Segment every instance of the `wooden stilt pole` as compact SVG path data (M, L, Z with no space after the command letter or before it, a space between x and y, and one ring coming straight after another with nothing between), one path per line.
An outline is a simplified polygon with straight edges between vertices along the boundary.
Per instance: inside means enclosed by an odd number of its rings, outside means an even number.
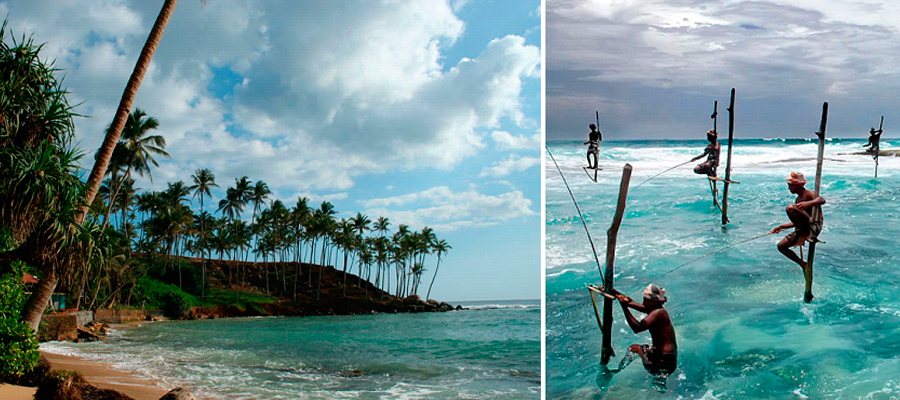
M716 182L710 179L710 187L711 193L715 206L721 211L722 209L718 201L718 196ZM717 134L717 108L718 102L716 99L714 102L714 110L710 117L713 121L714 125L712 131ZM709 178L713 178L710 175Z
M599 111L598 109L595 113L596 119L596 124L597 130L599 134L598 149L599 147L599 142L602 141L602 135L600 126ZM594 171L593 181L596 183L597 181L597 176L599 169L599 150L598 153L595 157L595 166L597 167Z
M815 133L818 137L818 150L815 185L815 193L817 197L820 193L824 152L826 126L827 120L828 104L826 101L823 105L822 116L819 131ZM813 277L813 269L815 252L817 240L812 240L808 253L808 257L806 267L804 271L806 283L804 301L808 303L812 301L813 297L812 291ZM820 208L819 206L812 211L811 219L814 221L819 218Z
M875 178L877 178L878 162L879 153L880 149L880 145L875 147L874 155L875 165ZM881 116L880 124L879 129L879 144L880 142L880 136L882 133L884 116Z
M731 169L731 160L733 143L734 113L735 89L732 87L730 98L730 104L728 108L729 115L728 140L728 148L725 179L723 192L722 209L722 225L725 226L729 221L727 216L728 206L728 196L729 184L731 181L730 175Z
M616 210L612 224L607 232L607 246L604 290L608 293L615 293L613 285L614 277L614 269L615 253L617 234L623 218L627 195L632 169L631 164L625 164L623 171L620 186ZM602 329L603 333L602 342L601 366L608 364L610 358L615 355L611 341L612 317L612 311L614 300L605 296L604 300Z

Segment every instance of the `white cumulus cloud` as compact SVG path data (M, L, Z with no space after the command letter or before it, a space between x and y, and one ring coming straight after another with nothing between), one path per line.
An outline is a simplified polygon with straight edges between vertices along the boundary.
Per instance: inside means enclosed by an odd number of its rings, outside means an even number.
M494 225L511 219L537 215L535 211L531 211L532 201L524 197L522 191L512 191L495 195L482 194L473 189L455 193L449 187L439 186L424 191L386 198L371 199L362 202L367 214L387 217L396 224L405 224L416 230L428 226L438 231L449 231L467 227L472 227Z
M510 155L504 160L494 164L493 166L486 168L481 172L480 176L484 177L488 176L493 177L500 177L507 176L513 173L525 171L532 167L540 164L540 158L534 157L519 157L514 155Z

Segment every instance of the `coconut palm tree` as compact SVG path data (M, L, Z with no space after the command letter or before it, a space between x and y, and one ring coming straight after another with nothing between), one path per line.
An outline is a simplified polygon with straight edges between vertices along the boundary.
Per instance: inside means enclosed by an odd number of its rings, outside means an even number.
M88 205L92 203L108 167L114 151L123 130L144 75L149 68L152 57L165 30L167 24L177 4L177 0L165 0L160 12L150 32L121 99L114 118L109 128L98 153L93 167L88 179L83 204ZM85 205L77 223L82 221L87 210Z
M374 224L373 229L381 234L383 237L387 231L388 232L390 224L389 219L385 217L379 217Z
M347 266L348 258L352 245L352 239L351 235L353 234L354 226L349 219L344 218L338 223L335 241L340 248L344 250L343 267L343 281L342 286L343 294L346 298L346 288Z
M308 199L305 197L299 197L296 204L291 210L291 214L292 228L296 242L296 254L297 270L294 277L293 300L296 301L297 287L297 282L299 279L302 267L302 247L309 237L306 227L311 216L311 210L308 204Z
M323 201L319 208L315 213L314 219L316 219L318 224L317 233L323 238L322 245L322 253L321 260L319 264L319 273L316 299L319 300L320 296L321 282L324 271L326 256L326 251L329 239L333 238L336 231L336 225L333 216L336 213L332 204L327 201Z
M218 202L218 211L222 212L223 215L231 219L235 219L239 217L244 205L240 192L233 188L228 187L226 191L226 197Z
M265 202L271 192L265 182L261 181L257 181L253 186L249 186L245 192L245 202L253 204L253 213L252 213L250 225L253 226L261 207ZM259 232L258 231L252 236L258 239Z
M143 77L150 64L150 61L178 0L166 0L153 26L117 109L117 113L105 138L81 196L80 200L72 199L73 203L78 203L77 214L72 222L73 226L80 226L87 216L88 209L93 202L108 168L113 151L119 138ZM84 259L73 254L73 257L57 255L53 264L39 264L43 275L25 306L21 318L36 330L42 315L59 280L57 265L64 265L70 269L79 267L76 263ZM43 82L38 87L53 93L48 100L43 102L47 112L42 114L52 123L43 126L47 129L40 133L44 138L58 136L56 143L68 143L73 127L71 123L72 112L64 97L66 93L55 80ZM22 60L37 59L36 55L39 50L29 39L25 47L28 51L19 53L28 57L15 56ZM34 74L28 79L35 80L48 75L52 76L53 69L42 65L38 74ZM78 251L77 246L68 246L66 251ZM7 83L18 84L15 80L4 79ZM0 33L1 43L4 34ZM45 240L45 245L51 244Z
M261 206L269 196L271 192L266 183L262 181L258 181L247 191L246 200L252 203L254 207L251 222L252 223L259 212Z
M426 299L430 299L430 295L432 288L434 282L439 268L442 255L444 254L452 248L445 240L441 239L434 243L433 250L437 257L437 262L433 277L430 284L426 295Z
M157 118L147 116L143 110L135 109L128 117L119 141L114 149L113 160L114 167L109 170L112 175L112 188L103 228L107 226L110 213L122 187L123 182L131 178L131 173L135 172L142 177L146 173L152 181L151 166L159 166L153 155L171 157L165 150L165 138L160 135L150 135L151 131L157 129L159 125ZM123 168L122 176L118 176L118 171ZM128 202L127 196L124 202Z
M206 267L206 259L208 252L203 252L209 248L206 245L206 233L205 229L207 220L213 217L204 211L204 197L211 197L211 189L218 186L215 182L215 175L208 169L204 168L202 169L197 169L192 176L193 184L187 188L193 192L193 198L199 198L200 204L201 215L199 227L201 246L201 260L202 278L204 283L201 287L201 297L205 297Z

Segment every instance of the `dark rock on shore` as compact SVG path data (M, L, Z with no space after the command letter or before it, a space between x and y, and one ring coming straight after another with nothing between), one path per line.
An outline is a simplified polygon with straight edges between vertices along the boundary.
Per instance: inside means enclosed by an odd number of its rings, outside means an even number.
M160 398L160 400L194 400L194 397L185 389L181 387L176 387L178 388L173 389Z
M97 388L85 381L81 374L71 371L51 371L43 377L34 396L34 400L134 400L133 398L114 390Z
M89 322L86 326L78 326L77 328L78 338L74 341L79 342L104 340L109 330L109 326L104 323Z

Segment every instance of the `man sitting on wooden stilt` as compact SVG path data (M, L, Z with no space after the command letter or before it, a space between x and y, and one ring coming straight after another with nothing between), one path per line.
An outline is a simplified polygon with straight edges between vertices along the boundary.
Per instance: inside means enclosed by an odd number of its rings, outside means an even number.
M590 124L589 127L591 130L589 133L589 140L582 144L589 145L586 156L588 163L588 168L596 169L598 168L599 146L599 142L602 141L602 135L601 133L595 124ZM591 161L591 157L593 154L593 164Z
M637 303L625 295L617 292L616 297L621 305L629 327L636 333L649 330L652 340L652 345L632 344L628 350L640 356L647 371L656 376L667 376L676 370L677 356L676 334L668 313L662 306L667 300L664 289L654 284L649 284L643 293L643 303ZM648 314L640 322L631 314L629 308Z
M863 147L870 147L866 151L870 153L874 153L875 157L878 154L879 148L880 137L883 131L882 129L875 130L873 126L870 130L870 135L868 143L863 145Z
M792 261L796 262L805 272L806 262L790 248L796 246L801 246L808 240L816 238L821 230L823 223L823 216L821 210L821 205L825 204L825 200L822 196L818 196L812 191L805 188L807 181L802 173L792 172L786 179L790 192L797 195L795 203L787 206L786 213L791 221L773 228L769 233L776 234L785 229L795 227L794 231L785 236L777 245L779 251ZM811 215L816 215L814 220Z
M694 172L697 174L705 174L714 177L716 176L716 169L719 164L720 145L717 141L717 132L713 130L707 131L707 138L710 143L705 149L704 153L691 159L691 161L695 161L707 155L707 160L694 168Z

